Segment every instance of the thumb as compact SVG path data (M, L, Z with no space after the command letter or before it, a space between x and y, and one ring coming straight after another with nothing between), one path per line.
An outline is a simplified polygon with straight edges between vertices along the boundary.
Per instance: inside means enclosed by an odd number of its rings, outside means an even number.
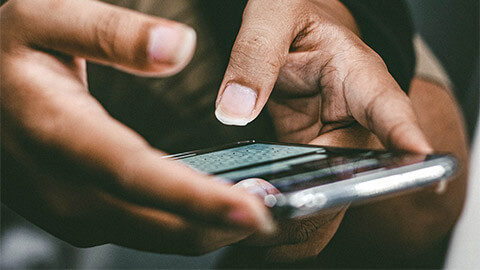
M256 118L266 103L276 81L280 69L286 61L290 45L301 27L294 22L298 16L295 8L285 8L290 5L292 1L265 0L267 1L249 1L244 12L242 25L232 50L230 60L217 98L215 115L219 121L225 124L244 126Z

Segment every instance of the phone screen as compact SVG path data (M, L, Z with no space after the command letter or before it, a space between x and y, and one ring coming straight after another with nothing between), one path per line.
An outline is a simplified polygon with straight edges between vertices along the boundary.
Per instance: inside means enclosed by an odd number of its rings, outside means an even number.
M433 157L408 153L394 153L382 151L338 148L301 145L278 144L253 142L236 145L216 150L192 152L188 155L178 157L179 160L196 169L235 182L249 178L257 177L267 180L282 192L301 190L306 188L330 183L350 178L375 171L398 167L421 162Z

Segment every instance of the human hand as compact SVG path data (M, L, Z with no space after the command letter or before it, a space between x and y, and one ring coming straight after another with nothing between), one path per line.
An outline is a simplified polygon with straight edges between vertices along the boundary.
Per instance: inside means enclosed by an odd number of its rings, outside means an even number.
M240 245L256 247L250 251L254 254L249 258L244 258L250 260L254 259L259 261L254 263L261 265L266 262L281 263L286 263L315 258L328 243L334 235L344 216L347 205L324 210L305 216L277 220L277 228L273 234L268 235L256 233L241 241ZM276 194L280 192L267 181L257 178L252 178L237 183L233 188L240 189L245 189L250 193L258 196L262 199L269 194Z
M268 231L272 228L270 217L262 203L252 196L215 181L176 162L163 158L163 153L151 147L136 133L112 118L89 93L86 74L86 59L110 65L136 74L156 76L166 76L176 73L187 64L193 53L195 45L195 32L187 26L163 19L152 17L93 1L11 0L0 8L1 26L1 71L2 93L1 101L2 135L2 201L25 217L51 233L77 246L89 246L106 243L113 243L133 248L168 253L195 254L206 252L246 237L255 230Z
M383 61L377 54L361 41L354 19L345 7L338 1L258 1L250 0L245 10L242 26L233 47L230 62L219 91L216 114L217 118L225 124L244 125L253 120L266 104L274 122L278 138L282 141L318 144L328 146L375 148L387 147L427 153L432 150L418 125L416 117L408 98L389 73ZM320 213L303 219L279 223L277 234L268 238L252 236L241 243L265 246L264 260L275 262L288 262L315 257L332 238L342 219L345 209L339 209L331 215ZM304 238L302 232L315 227ZM283 241L288 238L294 239L302 241ZM297 229L288 230L289 226Z
M253 234L239 243L242 245L255 246L255 255L251 254L253 258L260 259L259 263L288 263L311 259L315 258L325 247L330 241L335 234L349 206L347 205L342 206L320 211L311 215L290 219L277 220L277 228L274 234L268 235ZM357 124L345 128L333 130L314 139L309 143L318 145L355 148L380 148L381 144L368 130ZM272 185L265 181L260 179L248 179L238 183L233 187L246 189L250 193L255 194L263 199L267 194L275 194L279 192Z
M266 104L274 122L278 138L283 141L308 143L317 137L337 129L351 126L357 122L374 133L386 147L421 152L430 152L431 148L420 129L409 99L389 73L382 59L371 49L361 41L354 19L345 7L338 1L288 1L252 1L248 3L244 13L243 22L232 51L231 58L218 94L216 116L224 124L244 125L253 120Z

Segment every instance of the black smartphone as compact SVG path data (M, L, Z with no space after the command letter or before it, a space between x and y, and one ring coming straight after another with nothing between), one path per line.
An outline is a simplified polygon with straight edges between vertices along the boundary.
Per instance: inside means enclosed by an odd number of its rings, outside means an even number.
M352 149L311 145L263 142L253 140L239 142L227 145L168 156L184 163L202 172L220 177L233 183L250 178L260 178L269 182L281 192L273 195L267 195L264 199L267 206L271 207L275 215L285 217L292 217L306 215L323 209L346 204L364 202L410 191L447 180L456 170L456 159L448 154L440 154L424 155L411 153L361 149Z

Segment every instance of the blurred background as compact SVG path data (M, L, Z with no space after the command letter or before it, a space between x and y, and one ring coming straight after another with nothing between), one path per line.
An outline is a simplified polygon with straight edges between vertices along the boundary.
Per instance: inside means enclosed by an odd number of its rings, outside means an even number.
M425 40L442 63L453 83L455 94L462 110L468 126L468 134L472 137L478 115L479 101L479 0L445 0L441 1L433 0L424 0L418 1L412 0L408 0L414 22L417 30Z
M81 269L102 268L212 268L215 264L216 257L221 255L222 250L198 257L169 256L135 251L111 245L107 245L88 249L77 249L49 235L23 219L2 205L1 212L0 251L0 268L77 268ZM479 95L479 0L473 0L423 0L419 1L410 0L408 1L417 30L443 64L452 81L455 94L463 111L470 137L472 140L477 120L480 100ZM480 206L478 199L475 204L478 213ZM477 179L480 177L477 169ZM464 238L460 242L469 240Z

